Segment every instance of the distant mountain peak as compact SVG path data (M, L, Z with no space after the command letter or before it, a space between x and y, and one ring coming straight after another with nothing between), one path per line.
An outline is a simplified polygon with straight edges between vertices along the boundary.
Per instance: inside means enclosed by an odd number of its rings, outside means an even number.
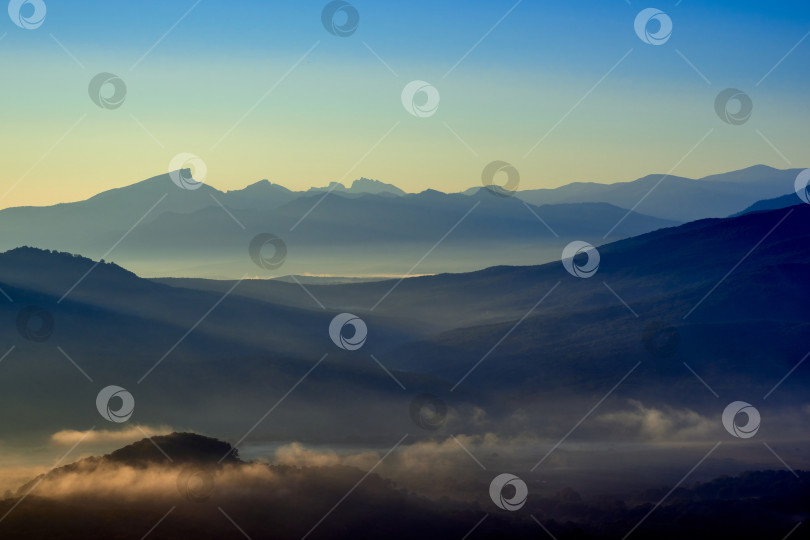
M244 189L247 189L255 187L260 187L272 185L272 183L267 179L262 179L258 181L257 181L252 184L247 185ZM234 190L230 190L228 191L232 191Z
M181 179L186 180L192 185L198 183L205 187L205 179L201 180L194 178L193 171L189 168L182 168L149 178L140 182L137 182L128 187L146 184L164 184L168 182L178 187L175 183L175 179ZM194 191L192 188L190 191Z
M751 166L740 169L737 171L733 171L731 172L748 171L761 171L765 170L770 171L776 171L779 169L763 164L756 164Z
M282 185L273 183L267 179L263 179L246 186L242 189L234 190L230 190L225 193L230 194L244 192L249 192L251 193L256 192L279 191L287 193L292 193L292 191Z
M365 178L363 177L354 181L348 191L358 193L369 193L373 194L388 193L399 195L406 195L405 191L391 184L385 183L378 180Z
M756 164L749 167L723 173L711 175L701 178L702 181L711 182L734 182L746 184L763 184L771 182L782 173L796 175L802 169L791 169L781 170L762 164Z
M347 193L350 194L388 194L401 196L407 193L394 185L377 180L364 178L355 179L349 188L338 182L331 182L327 187L314 187L309 189L308 192L321 192L326 191Z

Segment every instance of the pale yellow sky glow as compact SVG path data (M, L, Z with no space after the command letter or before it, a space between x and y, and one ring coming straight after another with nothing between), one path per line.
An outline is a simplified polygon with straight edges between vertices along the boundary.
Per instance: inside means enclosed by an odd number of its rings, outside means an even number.
M704 84L675 54L656 57L658 73L647 79L637 73L650 60L651 50L612 49L593 62L531 69L513 62L463 66L445 78L447 66L429 58L397 64L396 76L364 48L348 61L337 62L329 44L301 43L294 52L269 53L261 59L211 55L190 59L167 50L132 69L117 55L71 43L81 67L54 44L41 44L35 60L14 55L14 47L0 48L0 58L16 76L0 89L0 100L6 104L0 141L4 162L0 175L0 208L76 201L166 172L173 156L186 151L200 156L209 168L205 182L221 190L240 189L263 178L295 190L366 177L392 183L411 193L431 189L454 193L480 184L481 169L494 159L512 163L521 172L520 190L553 187L576 181L618 182L660 172L696 178L761 163L778 168L807 166L810 156L805 140L807 103L795 101L792 92L753 93L756 115L743 127L719 122L712 105L719 88ZM128 85L124 105L112 111L99 108L88 98L88 81L101 70L115 71ZM430 81L442 96L437 112L428 118L415 118L403 108L400 94L407 83L415 79ZM620 60L616 70L602 80L609 67Z

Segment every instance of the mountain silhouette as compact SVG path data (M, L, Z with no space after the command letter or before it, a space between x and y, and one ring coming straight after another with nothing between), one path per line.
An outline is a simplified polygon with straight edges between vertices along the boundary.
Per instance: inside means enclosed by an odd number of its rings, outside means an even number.
M40 208L13 208L0 211L0 250L24 245L77 253L96 258L107 257L143 276L230 277L246 275L273 276L252 266L246 252L253 236L269 232L283 239L291 255L284 263L284 273L346 275L403 275L416 261L424 260L419 273L470 270L501 263L526 264L551 260L566 240L583 237L599 239L599 243L678 224L673 221L646 216L604 203L592 203L531 206L517 198L495 196L486 191L470 196L429 191L410 195L378 181L359 179L348 190L293 192L265 180L226 194L202 183L186 190L173 183L171 175L161 175L133 185L105 192L85 201ZM425 252L436 253L425 260Z
M775 198L759 201L748 207L737 215L741 215L747 213L786 208L804 203L795 192Z
M375 180L365 178L361 178L354 181L350 187L346 188L343 184L336 182L332 182L329 186L320 188L310 188L307 193L315 192L336 191L341 193L358 195L363 194L384 194L396 196L401 196L407 193L394 185Z
M226 442L194 433L172 433L167 435L156 435L136 442L116 450L102 458L112 463L123 464L140 467L155 463L162 464L166 462L166 454L170 457L174 466L182 466L190 464L201 465L214 465L223 462L227 464L241 462L238 457L238 451Z
M532 204L546 204L589 202L604 202L625 208L632 208L639 213L682 222L712 217L724 217L740 212L757 201L781 195L792 189L796 176L802 169L779 170L763 165L756 165L740 170L694 179L662 174L649 175L631 182L622 182L611 184L603 184L579 182L552 189L527 190L519 192L518 197Z
M594 245L676 225L684 221L739 213L758 201L783 194L791 188L799 169L781 170L758 166L695 180L656 174L631 182L611 184L576 183L553 189L519 191L516 197L498 197L483 189L448 195L431 189L413 195L377 180L358 179L348 188L339 183L298 193L264 179L242 189L223 192L205 184L175 184L170 173L99 194L87 200L48 207L23 207L0 210L0 250L24 245L77 253L96 258L110 258L140 275L220 278L254 274L272 278L251 266L245 252L252 237L268 232L282 238L292 255L284 262L284 273L361 276L402 275L419 260L418 274L466 271L499 264L534 264L554 260L562 247L572 240L587 239ZM787 200L763 206L767 209L792 202ZM189 169L179 172L190 178Z

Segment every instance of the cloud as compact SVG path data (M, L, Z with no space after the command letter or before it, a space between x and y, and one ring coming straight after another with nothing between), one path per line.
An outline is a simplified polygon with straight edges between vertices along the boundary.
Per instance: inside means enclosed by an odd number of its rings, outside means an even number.
M667 442L692 441L705 439L710 435L717 432L719 420L710 419L690 409L682 409L646 407L641 402L634 400L629 400L630 409L602 414L596 420L601 423L622 431L624 435L634 436L649 442Z
M308 448L296 442L281 447L276 451L274 460L275 464L299 467L322 467L338 465L350 466L366 470L370 469L381 458L377 452L362 452L354 454L340 455L336 452L331 450L318 451Z
M121 430L88 430L84 431L74 430L62 430L51 435L51 441L56 444L64 446L71 446L82 441L82 444L110 444L123 445L158 435L166 435L172 433L174 430L167 426L161 426L156 428L134 425Z
M245 536L299 539L318 527L318 537L338 537L351 530L359 538L413 538L418 532L451 530L459 535L470 528L469 517L478 515L477 511L459 514L459 505L452 505L453 512L445 512L439 504L426 504L424 499L401 489L396 484L377 475L341 465L298 468L290 466L255 463L197 466L179 463L155 463L134 466L102 458L92 458L54 470L18 490L15 497L31 494L3 527L41 538L43 531L56 531L63 538L112 538L151 530L160 525L159 534L167 538L242 538L237 529ZM304 460L311 460L324 452L312 452L300 447L290 447L284 452ZM348 493L352 497L336 512L332 512ZM0 503L13 510L14 501L8 500ZM478 492L487 495L486 488L479 486Z
M114 496L120 499L161 498L174 498L182 496L179 485L182 468L169 465L150 465L146 467L135 467L123 464L83 460L62 469L57 473L50 473L35 487L33 494L42 497L54 498L75 497L100 498ZM274 484L277 476L270 468L262 464L248 464L237 466L229 465L211 469L210 473L219 492L241 491L258 482L267 485ZM190 481L194 482L196 478L192 477Z
M272 464L304 468L338 466L354 467L366 471L372 469L383 478L391 480L396 484L434 499L448 497L460 500L480 499L482 475L488 479L488 475L475 460L491 465L493 460L511 462L533 452L539 442L536 436L527 435L505 438L492 433L479 435L466 435L460 434L450 437L419 441L401 445L383 460L387 450L373 451L366 450L340 454L333 451L308 448L296 442L280 447L271 460Z

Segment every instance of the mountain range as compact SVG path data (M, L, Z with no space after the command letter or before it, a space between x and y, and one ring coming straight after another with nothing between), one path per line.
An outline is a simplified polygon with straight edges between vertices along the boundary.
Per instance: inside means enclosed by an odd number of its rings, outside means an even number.
M240 190L223 192L204 184L195 184L196 189L180 189L167 174L99 194L87 200L46 207L19 207L0 210L0 250L23 245L78 253L95 258L108 258L146 277L272 277L287 274L304 274L330 276L380 276L467 271L500 264L535 264L555 260L570 241L583 239L595 245L707 217L722 217L744 210L756 202L789 192L798 170L779 170L757 166L698 180L659 175L611 185L577 183L550 190L517 191L517 197L500 197L485 189L473 189L461 194L447 194L432 190L411 194L376 180L358 179L348 188L339 183L298 193L264 180ZM267 233L277 236L285 243L289 253L282 267L271 272L253 265L247 253L252 238Z
M519 192L518 196L529 203L538 204L542 201L546 204L589 202L604 202L656 217L683 222L712 217L725 217L741 211L761 199L768 199L791 193L796 178L802 169L779 170L763 165L758 165L739 170L695 179L663 174L649 175L633 181L610 184L586 183L577 182L553 189L528 190Z

